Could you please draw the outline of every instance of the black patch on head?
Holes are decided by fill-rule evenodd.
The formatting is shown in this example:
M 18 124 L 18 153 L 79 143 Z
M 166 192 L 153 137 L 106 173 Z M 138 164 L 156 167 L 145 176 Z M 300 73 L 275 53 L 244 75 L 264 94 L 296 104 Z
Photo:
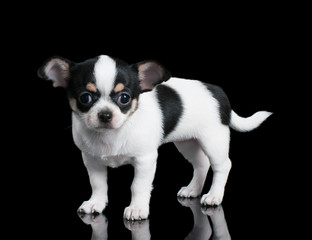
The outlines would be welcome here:
M 91 82 L 91 83 L 95 83 L 95 78 L 93 73 L 94 71 L 94 66 L 98 59 L 98 57 L 90 59 L 89 59 L 81 63 L 77 63 L 71 67 L 70 72 L 70 76 L 69 83 L 67 89 L 67 93 L 69 98 L 75 98 L 77 101 L 77 105 L 78 109 L 82 112 L 87 112 L 99 98 L 100 96 L 100 92 L 98 91 L 94 93 L 86 89 L 87 84 Z M 83 105 L 79 100 L 79 98 L 83 92 L 89 92 L 92 96 L 93 100 L 91 104 Z
M 127 113 L 130 109 L 132 105 L 131 104 L 133 99 L 138 99 L 141 90 L 139 84 L 138 75 L 137 77 L 137 72 L 133 70 L 134 69 L 125 62 L 121 60 L 114 58 L 116 62 L 116 68 L 117 72 L 114 85 L 114 89 L 117 84 L 121 83 L 125 86 L 123 90 L 117 93 L 116 94 L 113 89 L 110 95 L 111 99 L 118 105 L 122 113 Z M 130 95 L 131 96 L 131 100 L 129 104 L 123 106 L 117 103 L 118 99 L 122 93 L 126 93 Z
M 156 87 L 156 92 L 160 107 L 162 112 L 163 118 L 163 120 L 164 138 L 174 130 L 178 123 L 180 118 L 181 118 L 183 111 L 183 105 L 180 97 L 175 90 L 165 85 L 159 85 L 157 86 Z
M 218 101 L 219 105 L 219 112 L 222 124 L 227 125 L 229 125 L 231 117 L 231 106 L 227 96 L 223 90 L 223 89 L 215 85 L 204 83 L 204 84 L 207 88 L 213 95 L 214 98 Z

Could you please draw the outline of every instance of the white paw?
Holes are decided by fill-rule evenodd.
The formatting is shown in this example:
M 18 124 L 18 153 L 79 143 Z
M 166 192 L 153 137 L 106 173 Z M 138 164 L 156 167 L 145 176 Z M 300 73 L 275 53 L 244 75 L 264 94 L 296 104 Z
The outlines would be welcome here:
M 177 195 L 179 197 L 192 198 L 190 197 L 194 198 L 199 196 L 201 192 L 200 191 L 200 190 L 194 187 L 186 186 L 188 187 L 182 187 L 179 191 Z
M 222 193 L 210 192 L 208 194 L 204 194 L 201 199 L 201 201 L 200 201 L 202 205 L 211 205 L 209 206 L 220 205 L 221 203 L 223 198 L 223 194 Z
M 91 200 L 87 201 L 84 201 L 80 207 L 79 206 L 78 212 L 80 213 L 91 214 L 98 213 L 102 213 L 105 208 L 107 204 L 107 201 Z
M 131 206 L 131 205 L 127 207 L 126 207 L 124 211 L 124 218 L 128 220 L 140 220 L 147 219 L 149 214 L 149 206 L 145 207 Z

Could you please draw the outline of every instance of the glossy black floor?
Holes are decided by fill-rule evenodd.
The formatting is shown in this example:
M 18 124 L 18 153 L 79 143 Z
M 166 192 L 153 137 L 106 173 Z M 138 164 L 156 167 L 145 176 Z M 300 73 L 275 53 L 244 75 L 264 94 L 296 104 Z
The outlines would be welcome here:
M 231 239 L 224 213 L 222 206 L 206 208 L 201 206 L 198 198 L 196 199 L 178 199 L 179 204 L 183 207 L 186 207 L 191 212 L 193 217 L 186 213 L 186 217 L 181 216 L 181 220 L 184 220 L 180 224 L 178 219 L 175 220 L 175 224 L 168 228 L 165 224 L 166 220 L 158 219 L 157 221 L 164 221 L 163 226 L 153 222 L 157 220 L 153 218 L 141 221 L 132 221 L 124 220 L 122 227 L 122 223 L 117 233 L 116 230 L 108 232 L 109 220 L 104 214 L 94 215 L 88 215 L 78 214 L 84 224 L 92 226 L 92 239 L 106 239 L 109 235 L 114 239 L 118 239 L 122 237 L 124 239 L 130 238 L 140 240 L 151 239 L 151 235 L 155 239 L 161 239 L 159 238 L 166 239 L 168 238 L 173 239 L 184 239 L 184 234 L 187 239 L 209 239 L 213 237 L 213 239 Z M 150 226 L 150 224 L 155 224 L 155 226 Z M 171 219 L 167 219 L 168 223 Z M 173 212 L 172 214 L 179 215 Z M 125 229 L 129 230 L 128 233 Z M 151 234 L 151 229 L 153 230 Z
M 284 226 L 280 224 L 283 216 L 278 201 L 278 193 L 264 186 L 269 183 L 255 178 L 244 179 L 242 184 L 230 177 L 223 204 L 217 207 L 202 207 L 199 202 L 199 198 L 189 199 L 176 198 L 174 190 L 170 191 L 165 185 L 173 186 L 172 182 L 179 182 L 171 176 L 165 176 L 167 180 L 160 180 L 158 175 L 151 201 L 151 214 L 148 220 L 140 221 L 128 221 L 123 219 L 122 215 L 124 207 L 128 204 L 130 192 L 123 185 L 122 179 L 111 186 L 110 197 L 110 202 L 104 214 L 94 215 L 85 215 L 77 214 L 76 210 L 80 203 L 76 199 L 87 194 L 75 193 L 70 189 L 66 192 L 67 184 L 58 182 L 50 191 L 37 189 L 43 194 L 36 196 L 42 199 L 34 199 L 20 215 L 18 222 L 25 228 L 24 233 L 35 239 L 41 239 L 46 237 L 57 239 L 133 239 L 139 240 L 152 239 L 188 239 L 192 240 L 215 239 L 276 239 L 285 234 Z M 34 207 L 39 210 L 31 213 L 26 210 Z M 119 172 L 117 177 L 122 177 L 123 173 Z M 172 181 L 166 185 L 165 181 Z M 263 195 L 264 191 L 270 195 Z M 245 175 L 258 175 L 250 173 Z M 115 176 L 113 181 L 118 181 Z M 123 184 L 129 186 L 129 182 Z M 240 174 L 236 172 L 232 175 Z M 126 167 L 125 171 L 130 169 Z
M 176 197 L 179 188 L 187 184 L 192 175 L 191 165 L 176 151 L 173 144 L 164 145 L 159 150 L 158 166 L 155 178 L 150 207 L 150 216 L 148 220 L 140 221 L 124 221 L 123 216 L 123 211 L 130 201 L 130 187 L 133 176 L 133 170 L 131 166 L 126 166 L 116 169 L 109 169 L 108 175 L 109 193 L 109 203 L 103 214 L 95 215 L 80 215 L 76 212 L 80 204 L 90 196 L 90 188 L 86 171 L 80 158 L 80 153 L 69 143 L 70 148 L 51 152 L 48 157 L 36 158 L 36 164 L 42 161 L 41 169 L 30 177 L 29 189 L 25 197 L 25 209 L 18 219 L 25 234 L 30 236 L 34 239 L 41 239 L 47 237 L 57 239 L 143 239 L 190 239 L 194 240 L 209 239 L 277 239 L 289 231 L 282 223 L 287 217 L 287 208 L 283 208 L 281 174 L 277 173 L 276 164 L 272 164 L 280 161 L 276 156 L 273 143 L 276 137 L 274 133 L 269 133 L 277 120 L 272 117 L 271 122 L 266 123 L 253 134 L 232 133 L 232 140 L 240 143 L 233 144 L 231 153 L 233 165 L 228 181 L 222 205 L 217 207 L 202 207 L 199 203 L 199 198 L 189 199 L 181 199 Z M 211 173 L 210 171 L 203 192 L 207 192 L 211 183 Z M 270 134 L 270 139 L 266 141 L 260 140 L 266 134 Z M 65 130 L 64 138 L 70 138 L 70 131 Z M 63 146 L 63 140 L 58 143 Z M 36 209 L 32 213 L 29 209 Z

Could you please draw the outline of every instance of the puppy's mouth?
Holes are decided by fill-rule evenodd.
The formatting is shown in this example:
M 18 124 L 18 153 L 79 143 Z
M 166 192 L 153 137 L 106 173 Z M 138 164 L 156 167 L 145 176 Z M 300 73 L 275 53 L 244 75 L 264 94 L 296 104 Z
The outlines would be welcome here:
M 92 128 L 98 131 L 102 131 L 106 130 L 115 129 L 114 124 L 111 122 L 106 123 L 100 122 L 98 122 L 98 123 L 92 126 L 89 126 Z
M 99 126 L 95 127 L 96 130 L 103 131 L 105 130 L 116 129 L 113 127 L 109 124 L 104 124 L 103 126 Z

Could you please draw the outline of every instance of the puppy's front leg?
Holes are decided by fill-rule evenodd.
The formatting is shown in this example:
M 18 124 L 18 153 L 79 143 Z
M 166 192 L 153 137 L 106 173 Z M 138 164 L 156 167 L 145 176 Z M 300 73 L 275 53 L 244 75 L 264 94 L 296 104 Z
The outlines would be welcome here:
M 137 157 L 134 160 L 134 177 L 133 182 L 131 186 L 131 190 L 132 196 L 130 206 L 127 207 L 124 212 L 124 218 L 131 220 L 136 220 L 147 219 L 149 214 L 149 208 L 150 196 L 152 188 L 152 184 L 156 168 L 156 162 L 158 154 L 156 150 L 155 152 L 147 154 L 143 156 Z
M 90 182 L 92 189 L 92 195 L 88 201 L 83 202 L 81 206 L 79 207 L 78 212 L 87 213 L 87 214 L 94 213 L 101 213 L 105 208 L 108 202 L 107 191 L 108 190 L 107 183 L 107 167 L 101 163 L 99 159 L 93 157 L 85 153 L 82 153 L 83 160 L 88 172 Z

